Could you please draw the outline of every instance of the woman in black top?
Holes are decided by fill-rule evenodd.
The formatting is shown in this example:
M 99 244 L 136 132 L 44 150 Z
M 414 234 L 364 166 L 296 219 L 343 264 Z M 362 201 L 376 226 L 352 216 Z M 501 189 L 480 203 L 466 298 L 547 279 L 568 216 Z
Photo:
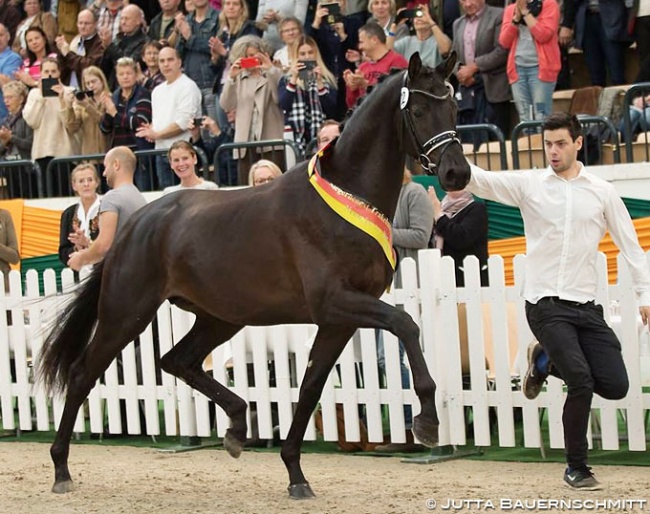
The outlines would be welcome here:
M 94 165 L 89 163 L 82 163 L 75 167 L 71 175 L 72 188 L 79 197 L 79 201 L 62 212 L 60 227 L 60 240 L 58 254 L 61 262 L 66 265 L 71 254 L 89 247 L 99 234 L 99 210 L 100 198 L 97 192 L 100 184 L 98 173 Z
M 437 197 L 435 189 L 431 186 L 428 191 L 434 210 L 434 223 L 433 238 L 435 242 L 435 248 L 441 249 L 442 255 L 449 255 L 454 259 L 456 274 L 456 283 L 459 288 L 465 285 L 463 263 L 466 256 L 475 255 L 479 261 L 482 286 L 488 286 L 487 262 L 488 258 L 488 218 L 485 203 L 475 201 L 473 195 L 467 191 L 448 192 L 441 202 Z

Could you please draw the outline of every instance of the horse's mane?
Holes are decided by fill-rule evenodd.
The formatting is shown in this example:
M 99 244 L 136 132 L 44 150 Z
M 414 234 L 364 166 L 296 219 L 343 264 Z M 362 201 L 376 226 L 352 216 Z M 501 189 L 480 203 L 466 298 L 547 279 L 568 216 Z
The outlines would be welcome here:
M 392 67 L 389 74 L 380 76 L 377 84 L 371 87 L 368 93 L 357 99 L 357 100 L 354 106 L 348 109 L 343 120 L 340 125 L 341 134 L 350 121 L 356 117 L 363 116 L 364 111 L 367 110 L 368 102 L 372 101 L 377 96 L 386 88 L 390 86 L 391 81 L 395 76 L 404 72 L 405 70 Z M 395 96 L 396 106 L 399 101 L 399 96 Z

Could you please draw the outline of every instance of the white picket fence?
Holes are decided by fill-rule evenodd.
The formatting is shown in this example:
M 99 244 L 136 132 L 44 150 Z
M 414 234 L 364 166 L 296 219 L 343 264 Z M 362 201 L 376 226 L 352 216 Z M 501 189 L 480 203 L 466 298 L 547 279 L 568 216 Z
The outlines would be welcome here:
M 412 259 L 402 262 L 402 288 L 388 292 L 382 300 L 404 308 L 422 328 L 421 340 L 425 358 L 438 386 L 436 401 L 440 417 L 440 444 L 466 445 L 469 407 L 471 411 L 474 442 L 477 446 L 542 446 L 541 426 L 548 423 L 551 448 L 563 448 L 561 415 L 565 392 L 560 381 L 553 379 L 535 402 L 524 399 L 518 384 L 526 369 L 526 347 L 532 340 L 519 294 L 524 256 L 515 258 L 515 286 L 505 286 L 502 258 L 495 256 L 489 260 L 490 287 L 480 288 L 478 261 L 472 257 L 465 261 L 466 287 L 456 289 L 452 260 L 431 249 L 419 253 L 419 275 Z M 139 357 L 132 343 L 122 352 L 123 372 L 120 380 L 115 361 L 88 397 L 87 406 L 79 415 L 74 431 L 85 432 L 88 418 L 90 432 L 101 433 L 107 420 L 110 433 L 121 433 L 120 399 L 125 401 L 128 433 L 161 435 L 160 408 L 166 435 L 211 437 L 210 404 L 207 398 L 166 373 L 156 380 L 152 326 L 139 337 Z M 24 296 L 19 273 L 11 272 L 9 294 L 3 295 L 0 281 L 0 424 L 3 429 L 48 430 L 59 421 L 63 405 L 62 398 L 49 398 L 33 380 L 33 370 L 49 322 L 64 305 L 64 296 L 56 294 L 54 271 L 44 272 L 45 298 L 39 294 L 36 271 L 28 271 Z M 248 327 L 212 353 L 210 369 L 215 379 L 227 385 L 246 401 L 255 402 L 260 436 L 269 439 L 273 433 L 272 404 L 276 404 L 280 437 L 288 433 L 316 327 L 307 325 Z M 420 405 L 412 389 L 402 390 L 397 339 L 385 332 L 386 377 L 383 381 L 377 368 L 376 335 L 373 329 L 362 329 L 351 339 L 326 383 L 321 400 L 325 440 L 337 440 L 336 403 L 343 404 L 347 440 L 359 441 L 359 405 L 364 407 L 369 440 L 377 443 L 385 438 L 381 415 L 387 410 L 392 441 L 404 442 L 405 432 L 403 406 L 411 403 L 416 414 Z M 619 260 L 619 283 L 607 286 L 605 257 L 600 255 L 598 302 L 608 307 L 605 311 L 621 340 L 630 380 L 630 392 L 619 402 L 594 397 L 590 440 L 605 449 L 618 449 L 621 440 L 627 439 L 630 450 L 645 451 L 650 405 L 650 378 L 650 351 L 646 329 L 640 323 L 627 266 Z M 166 303 L 157 312 L 159 354 L 169 350 L 191 327 L 194 316 Z M 230 422 L 221 408 L 216 408 L 216 432 L 222 438 Z M 523 441 L 515 436 L 516 409 L 521 409 Z M 460 341 L 466 341 L 469 369 L 462 370 Z M 62 272 L 64 291 L 74 286 L 71 271 Z M 317 438 L 313 417 L 306 432 L 307 441 Z M 496 413 L 496 427 L 490 425 L 490 411 Z M 140 408 L 144 413 L 147 426 L 140 426 Z M 254 386 L 248 383 L 251 366 L 254 374 Z M 270 384 L 270 366 L 276 381 Z M 2 311 L 11 312 L 11 325 L 7 317 Z M 625 428 L 619 432 L 620 419 Z

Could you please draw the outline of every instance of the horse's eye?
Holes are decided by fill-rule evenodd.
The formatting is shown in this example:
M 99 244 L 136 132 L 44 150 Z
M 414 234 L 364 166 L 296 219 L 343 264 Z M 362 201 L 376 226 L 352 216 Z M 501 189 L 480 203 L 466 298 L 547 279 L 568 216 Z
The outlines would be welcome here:
M 422 107 L 416 106 L 415 106 L 412 111 L 414 117 L 419 118 L 421 118 L 424 114 L 424 110 Z

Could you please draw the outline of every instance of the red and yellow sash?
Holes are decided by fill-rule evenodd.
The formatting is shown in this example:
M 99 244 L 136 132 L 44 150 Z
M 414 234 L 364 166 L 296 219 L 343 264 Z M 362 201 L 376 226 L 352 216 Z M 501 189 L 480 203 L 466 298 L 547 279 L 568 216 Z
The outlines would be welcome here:
M 342 190 L 321 176 L 318 162 L 328 147 L 326 147 L 313 156 L 308 165 L 308 173 L 310 182 L 317 192 L 329 206 L 333 210 L 344 219 L 376 240 L 381 247 L 393 270 L 396 268 L 396 256 L 392 244 L 392 230 L 391 225 L 387 218 L 379 211 L 353 195 Z

